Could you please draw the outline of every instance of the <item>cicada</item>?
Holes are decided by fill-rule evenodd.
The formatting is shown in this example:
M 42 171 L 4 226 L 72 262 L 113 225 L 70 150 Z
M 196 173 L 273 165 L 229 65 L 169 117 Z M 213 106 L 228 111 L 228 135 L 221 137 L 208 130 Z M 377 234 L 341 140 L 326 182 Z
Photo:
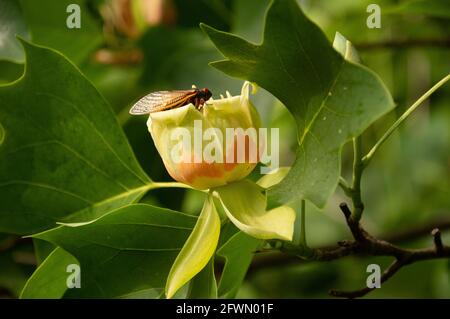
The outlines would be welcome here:
M 192 103 L 197 109 L 201 109 L 205 103 L 212 95 L 211 91 L 206 88 L 200 89 L 194 88 L 190 90 L 159 91 L 151 93 L 143 97 L 134 104 L 130 110 L 129 113 L 133 115 L 139 115 L 168 110 L 186 105 Z

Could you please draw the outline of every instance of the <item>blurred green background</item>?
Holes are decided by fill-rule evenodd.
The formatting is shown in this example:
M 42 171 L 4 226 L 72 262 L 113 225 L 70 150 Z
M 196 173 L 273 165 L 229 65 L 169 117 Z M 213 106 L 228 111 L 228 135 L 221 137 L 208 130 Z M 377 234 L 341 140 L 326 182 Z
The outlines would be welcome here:
M 94 0 L 90 1 L 60 0 L 0 0 L 0 83 L 12 82 L 23 73 L 24 56 L 15 34 L 60 51 L 73 61 L 111 104 L 142 166 L 154 181 L 170 180 L 155 149 L 145 124 L 146 118 L 128 116 L 129 106 L 141 96 L 153 90 L 190 88 L 192 84 L 211 89 L 215 97 L 227 90 L 237 95 L 243 81 L 230 78 L 209 66 L 209 62 L 223 58 L 197 26 L 201 21 L 219 29 L 233 32 L 256 43 L 260 43 L 268 0 Z M 407 1 L 379 0 L 382 15 L 380 29 L 369 29 L 366 25 L 368 0 L 307 0 L 298 2 L 308 16 L 321 27 L 331 42 L 337 30 L 354 43 L 366 65 L 379 74 L 390 90 L 397 104 L 397 108 L 372 126 L 363 136 L 364 147 L 367 151 L 396 118 L 415 100 L 450 71 L 450 10 L 448 1 L 432 0 Z M 366 205 L 363 222 L 370 232 L 388 239 L 409 229 L 432 228 L 433 224 L 446 222 L 450 229 L 450 107 L 450 88 L 448 84 L 432 96 L 388 141 L 374 159 L 363 177 L 363 199 Z M 248 298 L 325 298 L 330 288 L 355 289 L 365 285 L 367 264 L 374 263 L 384 266 L 391 262 L 385 258 L 348 258 L 328 263 L 308 263 L 274 254 L 258 253 L 238 296 Z M 379 290 L 369 294 L 368 298 L 450 298 L 450 265 L 448 260 L 422 262 L 406 267 Z M 30 240 L 0 233 L 0 298 L 15 298 L 38 263 Z M 335 244 L 338 240 L 350 238 L 337 204 L 346 199 L 339 189 L 321 212 L 310 205 L 307 209 L 308 243 L 314 247 Z M 293 163 L 296 139 L 294 122 L 287 110 L 268 93 L 262 90 L 252 97 L 266 127 L 280 127 L 280 164 L 285 166 Z M 152 192 L 143 201 L 193 214 L 200 212 L 204 195 L 193 191 L 172 189 Z M 81 29 L 67 29 L 66 24 L 66 6 L 77 2 L 81 8 Z M 403 238 L 397 243 L 405 246 L 418 247 L 431 245 L 431 237 L 423 231 L 413 241 Z M 351 146 L 343 151 L 343 175 L 350 178 L 352 155 Z M 443 240 L 450 244 L 450 232 L 443 231 Z

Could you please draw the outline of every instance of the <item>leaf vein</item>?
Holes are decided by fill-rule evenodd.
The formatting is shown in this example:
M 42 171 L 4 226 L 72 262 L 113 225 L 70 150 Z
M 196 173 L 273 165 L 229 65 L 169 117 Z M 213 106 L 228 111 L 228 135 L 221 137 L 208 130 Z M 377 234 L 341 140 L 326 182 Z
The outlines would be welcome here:
M 44 145 L 49 144 L 57 144 L 61 146 L 73 154 L 82 161 L 84 162 L 94 170 L 98 172 L 106 177 L 110 179 L 123 189 L 128 191 L 130 189 L 113 177 L 105 171 L 101 169 L 95 164 L 91 162 L 85 157 L 72 148 L 68 145 L 58 140 L 54 139 L 35 143 L 32 143 L 18 147 L 8 152 L 4 155 L 9 155 L 26 149 Z
M 32 181 L 20 180 L 11 180 L 6 182 L 0 183 L 0 187 L 4 187 L 16 184 L 21 184 L 51 190 L 65 194 L 73 197 L 85 202 L 86 203 L 90 205 L 94 204 L 93 203 L 92 201 L 85 198 L 75 193 L 71 192 L 68 191 L 55 186 L 50 185 L 43 183 L 37 183 Z
M 41 92 L 37 92 L 36 94 L 45 96 L 52 97 L 70 106 L 80 114 L 84 119 L 93 129 L 110 151 L 119 161 L 123 166 L 143 183 L 145 184 L 148 181 L 146 181 L 127 165 L 105 138 L 103 134 L 102 134 L 91 120 L 79 109 L 77 105 L 59 96 L 49 93 Z
M 326 105 L 328 99 L 331 95 L 334 88 L 337 83 L 343 68 L 345 61 L 346 60 L 342 60 L 341 67 L 340 65 L 339 71 L 330 87 L 328 91 L 328 93 L 323 100 L 321 104 L 304 130 L 302 137 L 299 144 L 303 144 L 305 138 L 308 132 L 316 122 L 316 120 L 319 115 Z

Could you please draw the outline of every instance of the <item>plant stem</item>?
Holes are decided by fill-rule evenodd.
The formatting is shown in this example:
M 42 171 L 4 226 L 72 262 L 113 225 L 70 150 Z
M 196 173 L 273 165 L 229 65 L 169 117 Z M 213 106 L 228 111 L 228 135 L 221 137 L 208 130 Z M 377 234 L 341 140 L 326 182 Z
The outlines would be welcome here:
M 361 188 L 360 186 L 362 173 L 364 169 L 364 164 L 362 160 L 362 146 L 361 135 L 353 139 L 354 158 L 353 165 L 353 178 L 351 196 L 353 204 L 353 209 L 352 216 L 355 221 L 359 221 L 361 217 L 364 207 L 361 197 Z
M 352 196 L 352 191 L 351 187 L 350 187 L 345 179 L 341 176 L 339 178 L 339 185 L 347 196 L 350 197 Z
M 152 182 L 154 183 L 150 184 L 149 189 L 169 188 L 181 188 L 192 189 L 192 187 L 188 185 L 182 183 L 176 182 Z
M 368 153 L 363 157 L 363 162 L 365 166 L 372 158 L 374 154 L 377 150 L 389 137 L 406 118 L 424 101 L 433 93 L 450 79 L 450 74 L 449 74 L 443 78 L 424 94 L 406 110 L 384 134 L 376 143 Z
M 307 247 L 306 234 L 306 202 L 303 198 L 303 200 L 301 200 L 301 226 L 300 241 L 300 245 Z

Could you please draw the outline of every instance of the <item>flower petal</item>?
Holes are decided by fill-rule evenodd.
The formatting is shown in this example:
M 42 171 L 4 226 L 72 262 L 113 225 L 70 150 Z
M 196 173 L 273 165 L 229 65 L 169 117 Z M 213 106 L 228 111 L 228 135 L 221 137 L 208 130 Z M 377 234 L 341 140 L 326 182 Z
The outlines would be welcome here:
M 267 201 L 265 189 L 247 179 L 242 181 L 236 182 L 214 189 L 218 194 L 225 211 L 229 219 L 240 229 L 246 233 L 256 238 L 263 239 L 273 239 L 292 240 L 294 228 L 294 223 L 296 215 L 294 210 L 290 207 L 286 206 L 282 206 L 266 211 L 266 205 Z
M 177 257 L 172 267 L 168 276 L 165 290 L 167 298 L 171 298 L 178 290 L 204 268 L 213 255 L 215 251 L 218 242 L 220 231 L 220 218 L 214 205 L 212 195 L 208 195 L 195 227 Z
M 173 179 L 191 186 L 196 189 L 209 189 L 221 186 L 234 181 L 244 179 L 254 168 L 259 160 L 259 155 L 263 148 L 264 143 L 258 140 L 258 129 L 261 123 L 259 115 L 249 99 L 250 82 L 245 82 L 240 95 L 232 97 L 227 91 L 227 97 L 216 100 L 210 99 L 202 109 L 198 110 L 191 104 L 160 112 L 150 113 L 147 126 L 157 149 L 169 174 Z
M 260 178 L 257 182 L 258 185 L 267 189 L 268 188 L 281 182 L 290 170 L 290 167 L 281 167 L 275 170 L 274 170 Z

